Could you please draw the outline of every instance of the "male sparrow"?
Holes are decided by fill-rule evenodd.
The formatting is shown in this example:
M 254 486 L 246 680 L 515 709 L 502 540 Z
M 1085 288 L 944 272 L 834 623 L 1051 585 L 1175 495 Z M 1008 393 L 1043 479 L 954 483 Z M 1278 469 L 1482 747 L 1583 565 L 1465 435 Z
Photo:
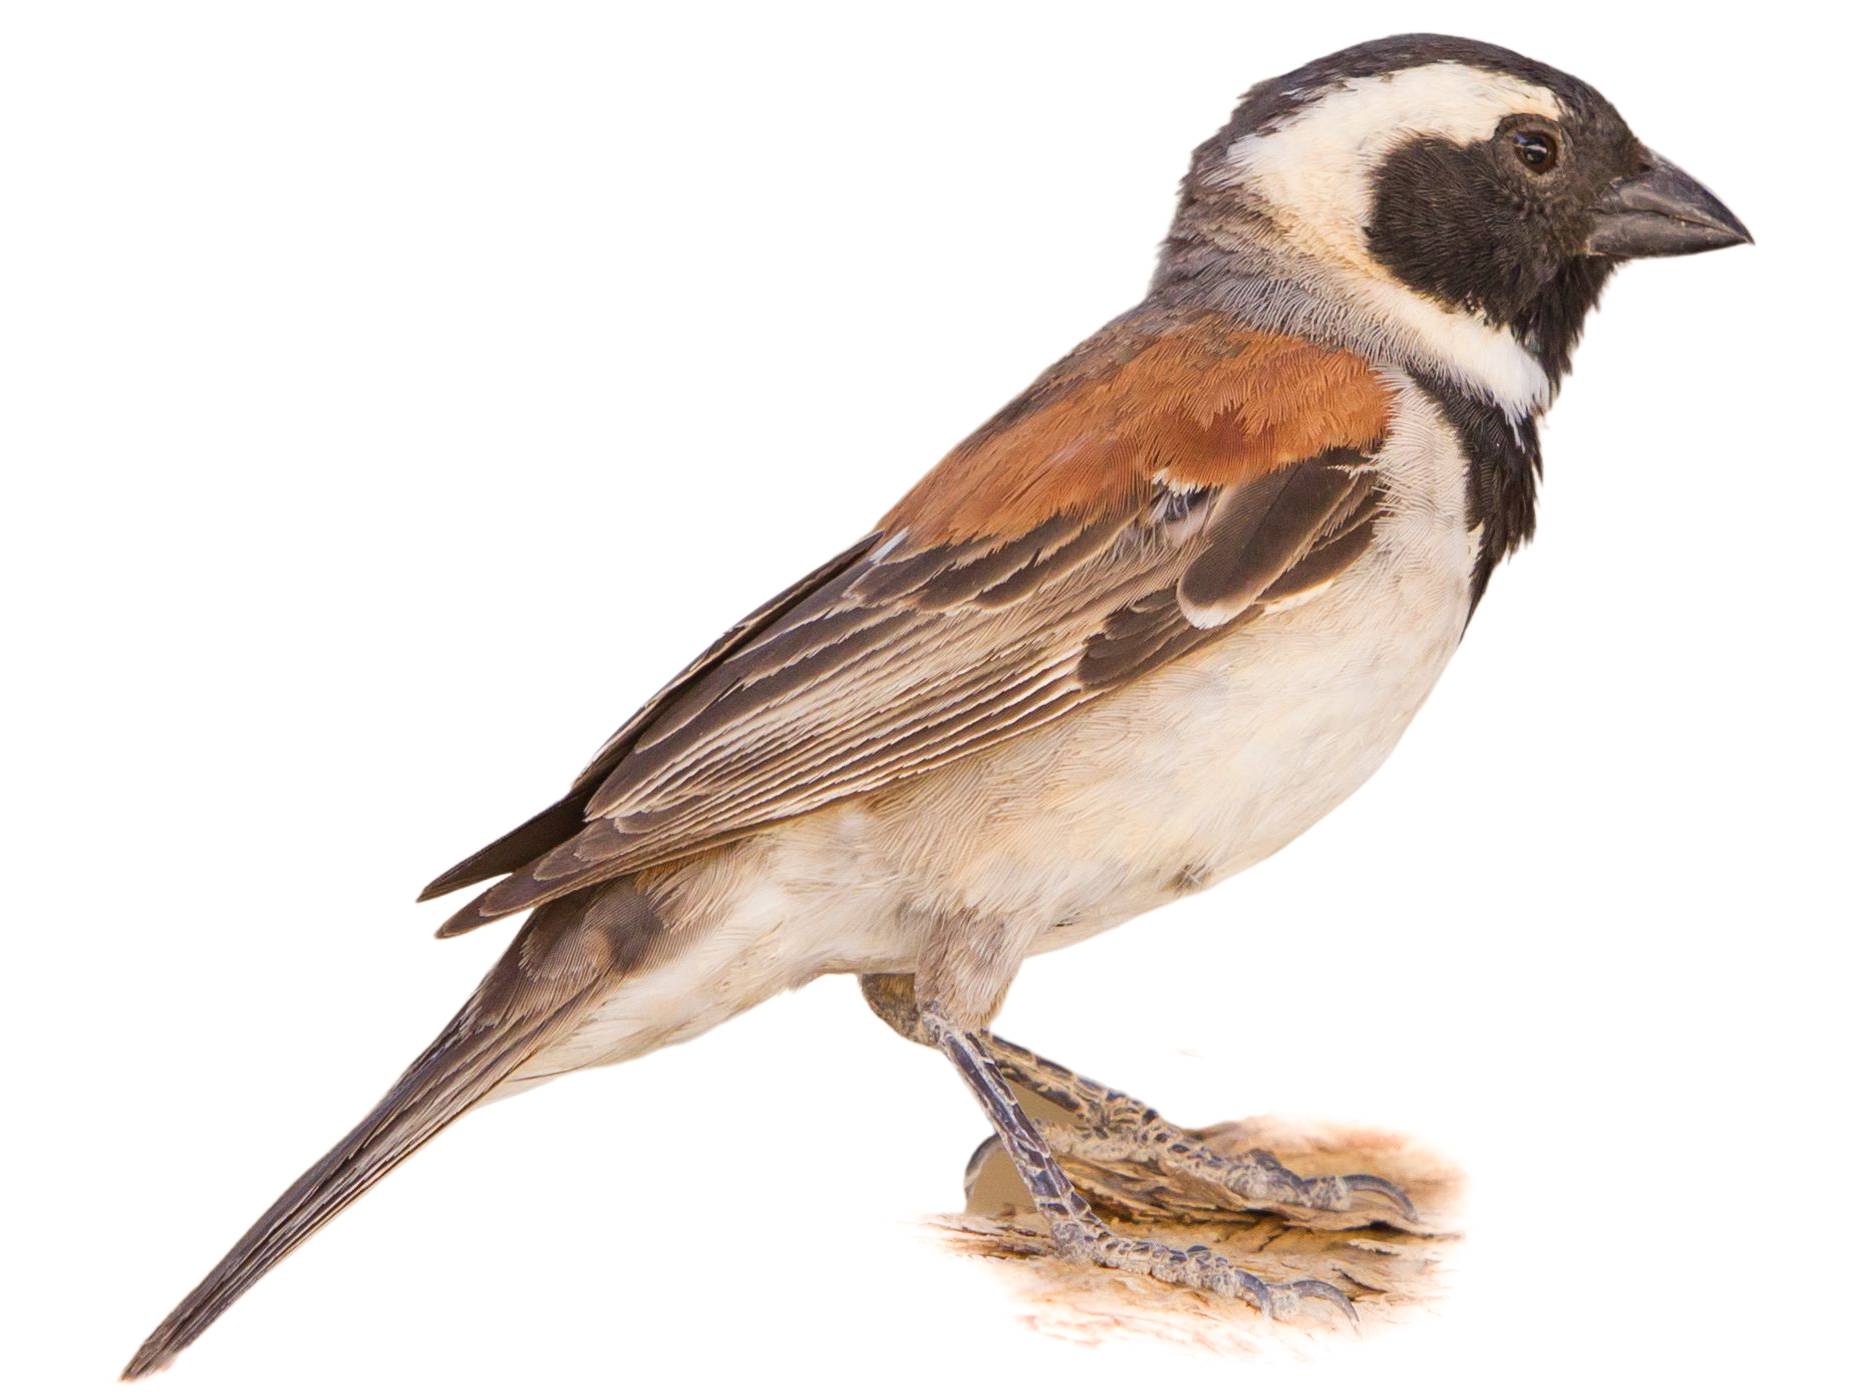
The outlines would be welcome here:
M 1347 49 L 1250 89 L 1225 127 L 1197 149 L 1148 294 L 1056 364 L 935 467 L 872 531 L 733 627 L 611 737 L 561 800 L 429 884 L 424 899 L 499 878 L 440 928 L 446 937 L 525 911 L 518 935 L 464 1007 L 353 1131 L 302 1176 L 144 1343 L 125 1375 L 159 1369 L 287 1253 L 468 1108 L 567 1072 L 641 1056 L 825 973 L 855 974 L 888 1024 L 950 1057 L 987 1113 L 1063 1255 L 1275 1306 L 1305 1296 L 1349 1308 L 1334 1286 L 1313 1280 L 1271 1286 L 1217 1255 L 1115 1234 L 1075 1192 L 1011 1085 L 1066 1109 L 1110 1151 L 1175 1160 L 1253 1202 L 1341 1208 L 1357 1193 L 1409 1214 L 1405 1194 L 1377 1176 L 1299 1177 L 1270 1158 L 1224 1159 L 1119 1096 L 988 1033 L 1019 965 L 1240 871 L 1297 836 L 1358 787 L 1387 756 L 1452 654 L 1495 566 L 1531 534 L 1540 461 L 1537 426 L 1607 278 L 1622 262 L 1747 243 L 1747 230 L 1709 191 L 1639 141 L 1589 85 L 1499 47 L 1414 34 Z

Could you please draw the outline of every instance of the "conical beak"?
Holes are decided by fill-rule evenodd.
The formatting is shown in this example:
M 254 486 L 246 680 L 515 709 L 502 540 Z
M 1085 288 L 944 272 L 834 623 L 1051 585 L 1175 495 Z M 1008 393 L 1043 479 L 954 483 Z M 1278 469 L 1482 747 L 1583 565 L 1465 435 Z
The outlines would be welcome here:
M 1614 183 L 1592 210 L 1593 224 L 1584 248 L 1591 255 L 1624 258 L 1685 255 L 1754 241 L 1740 220 L 1704 186 L 1663 158 L 1647 152 L 1647 169 Z

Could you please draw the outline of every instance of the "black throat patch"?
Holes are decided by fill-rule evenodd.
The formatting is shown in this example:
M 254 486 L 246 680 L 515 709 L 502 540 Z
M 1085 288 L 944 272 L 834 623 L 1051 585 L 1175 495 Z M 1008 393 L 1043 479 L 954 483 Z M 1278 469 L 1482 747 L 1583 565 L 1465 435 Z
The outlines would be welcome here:
M 1481 530 L 1470 582 L 1470 609 L 1474 612 L 1498 563 L 1533 536 L 1535 524 L 1536 495 L 1541 473 L 1541 451 L 1534 416 L 1514 419 L 1494 403 L 1449 379 L 1419 373 L 1415 380 L 1439 407 L 1456 434 L 1466 459 L 1466 527 Z

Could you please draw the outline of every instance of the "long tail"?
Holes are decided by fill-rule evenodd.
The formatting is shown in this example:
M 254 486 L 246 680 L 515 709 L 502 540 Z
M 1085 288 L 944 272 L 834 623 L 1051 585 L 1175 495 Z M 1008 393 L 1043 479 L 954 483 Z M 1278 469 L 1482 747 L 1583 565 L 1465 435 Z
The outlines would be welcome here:
M 296 1181 L 145 1341 L 122 1375 L 128 1381 L 160 1370 L 273 1266 L 411 1154 L 487 1095 L 529 1057 L 572 1029 L 590 1006 L 640 964 L 659 925 L 649 901 L 626 880 L 559 900 L 536 910 L 482 984 L 437 1040 L 404 1072 L 380 1103 L 345 1137 Z

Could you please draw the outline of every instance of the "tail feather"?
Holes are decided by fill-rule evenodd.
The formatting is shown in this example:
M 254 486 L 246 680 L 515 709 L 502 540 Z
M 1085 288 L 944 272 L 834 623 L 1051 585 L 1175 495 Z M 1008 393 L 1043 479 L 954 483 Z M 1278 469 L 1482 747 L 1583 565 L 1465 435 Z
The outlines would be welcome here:
M 577 834 L 584 824 L 584 806 L 595 785 L 586 784 L 440 875 L 421 891 L 417 902 L 426 901 L 510 873 Z
M 409 1067 L 365 1118 L 291 1186 L 145 1341 L 122 1375 L 128 1381 L 162 1369 L 271 1268 L 415 1151 L 486 1096 L 532 1055 L 570 1031 L 594 1002 L 640 964 L 658 927 L 651 903 L 626 881 L 546 905 L 534 912 L 494 969 L 436 1041 Z

